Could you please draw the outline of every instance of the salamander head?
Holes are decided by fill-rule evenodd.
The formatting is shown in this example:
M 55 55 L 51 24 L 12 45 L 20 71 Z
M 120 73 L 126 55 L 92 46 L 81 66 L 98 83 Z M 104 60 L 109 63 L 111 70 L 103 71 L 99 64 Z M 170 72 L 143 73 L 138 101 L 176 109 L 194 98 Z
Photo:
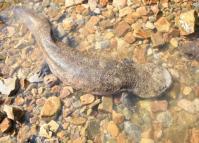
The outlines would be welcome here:
M 138 65 L 138 78 L 137 80 L 135 89 L 133 89 L 133 92 L 138 96 L 142 98 L 150 98 L 159 96 L 163 93 L 171 86 L 172 82 L 172 78 L 168 70 L 160 66 L 153 64 L 148 64 L 144 65 Z

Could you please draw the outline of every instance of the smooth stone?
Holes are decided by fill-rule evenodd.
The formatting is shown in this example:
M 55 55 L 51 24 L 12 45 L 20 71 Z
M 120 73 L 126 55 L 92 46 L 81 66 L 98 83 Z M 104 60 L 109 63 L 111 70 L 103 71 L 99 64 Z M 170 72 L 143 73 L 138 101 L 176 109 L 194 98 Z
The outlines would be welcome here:
M 0 93 L 6 95 L 12 95 L 16 93 L 19 88 L 19 82 L 18 78 L 14 77 L 15 78 L 9 78 L 1 80 L 0 81 Z
M 44 105 L 41 110 L 41 117 L 51 117 L 57 115 L 61 110 L 61 101 L 59 97 L 53 96 L 51 97 L 49 97 L 46 101 Z
M 25 111 L 19 106 L 5 105 L 4 104 L 3 110 L 6 114 L 8 118 L 14 121 L 21 121 L 25 114 Z
M 161 122 L 163 126 L 166 127 L 170 127 L 173 123 L 173 119 L 171 113 L 168 111 L 164 111 L 166 112 L 162 112 L 157 115 L 156 119 L 160 124 Z
M 132 140 L 133 138 L 136 143 L 140 142 L 141 136 L 141 129 L 140 128 L 129 121 L 125 121 L 124 124 L 124 131 L 128 136 L 128 138 L 129 136 Z

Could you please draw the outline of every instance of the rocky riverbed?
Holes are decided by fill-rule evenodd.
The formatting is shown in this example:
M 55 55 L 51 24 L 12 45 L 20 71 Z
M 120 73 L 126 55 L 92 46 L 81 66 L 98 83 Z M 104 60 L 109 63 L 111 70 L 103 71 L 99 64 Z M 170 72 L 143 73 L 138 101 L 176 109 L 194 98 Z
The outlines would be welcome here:
M 91 0 L 0 0 L 0 116 L 0 143 L 102 143 L 199 143 L 199 62 L 191 55 L 187 55 L 182 52 L 181 47 L 182 43 L 198 37 L 198 29 L 199 1 L 193 0 Z M 65 85 L 56 77 L 52 73 L 43 77 L 39 76 L 40 69 L 45 60 L 39 47 L 34 38 L 25 26 L 18 23 L 13 16 L 11 9 L 13 5 L 21 5 L 34 10 L 39 14 L 45 15 L 49 20 L 52 26 L 52 35 L 56 41 L 61 41 L 72 48 L 79 50 L 84 53 L 92 52 L 94 54 L 116 59 L 120 61 L 126 60 L 141 64 L 152 62 L 163 66 L 169 70 L 173 78 L 173 84 L 169 90 L 161 97 L 150 99 L 143 99 L 133 96 L 126 96 L 126 93 L 121 93 L 121 95 L 100 97 L 74 89 L 69 85 Z

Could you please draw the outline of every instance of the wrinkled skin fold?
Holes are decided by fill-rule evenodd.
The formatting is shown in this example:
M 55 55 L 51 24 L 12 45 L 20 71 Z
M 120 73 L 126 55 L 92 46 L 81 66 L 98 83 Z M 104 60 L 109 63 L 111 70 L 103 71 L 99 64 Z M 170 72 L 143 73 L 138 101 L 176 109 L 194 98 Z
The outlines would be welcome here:
M 136 95 L 143 98 L 149 98 L 159 96 L 169 88 L 172 82 L 171 76 L 169 72 L 164 68 L 160 66 L 151 63 L 143 65 L 132 63 L 122 63 L 115 60 L 102 58 L 98 59 L 91 55 L 86 55 L 75 49 L 69 47 L 57 46 L 52 39 L 50 34 L 51 30 L 50 24 L 46 18 L 38 15 L 31 10 L 26 9 L 21 7 L 15 7 L 13 10 L 14 15 L 18 21 L 24 24 L 30 31 L 34 36 L 37 42 L 41 48 L 46 61 L 48 64 L 52 73 L 56 75 L 63 83 L 68 84 L 72 86 L 77 89 L 81 89 L 87 92 L 92 93 L 96 95 L 111 95 L 117 92 L 122 91 L 127 91 L 132 92 Z

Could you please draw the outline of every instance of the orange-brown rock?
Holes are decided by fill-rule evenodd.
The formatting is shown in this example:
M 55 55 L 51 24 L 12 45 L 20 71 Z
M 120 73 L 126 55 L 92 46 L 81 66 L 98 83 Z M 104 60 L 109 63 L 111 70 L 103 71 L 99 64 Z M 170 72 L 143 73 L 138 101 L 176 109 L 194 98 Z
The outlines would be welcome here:
M 108 0 L 99 0 L 99 4 L 103 7 L 107 5 L 108 4 Z
M 168 32 L 170 28 L 170 24 L 168 20 L 164 17 L 162 17 L 158 19 L 155 23 L 155 25 L 158 31 L 161 32 Z
M 135 42 L 136 40 L 136 39 L 133 34 L 132 32 L 128 32 L 124 37 L 124 39 L 127 43 L 131 44 Z
M 122 21 L 120 22 L 119 22 L 115 29 L 115 32 L 118 37 L 124 36 L 128 31 L 130 29 L 130 25 L 127 23 L 123 21 Z
M 199 129 L 195 128 L 194 127 L 191 131 L 190 143 L 199 143 Z

